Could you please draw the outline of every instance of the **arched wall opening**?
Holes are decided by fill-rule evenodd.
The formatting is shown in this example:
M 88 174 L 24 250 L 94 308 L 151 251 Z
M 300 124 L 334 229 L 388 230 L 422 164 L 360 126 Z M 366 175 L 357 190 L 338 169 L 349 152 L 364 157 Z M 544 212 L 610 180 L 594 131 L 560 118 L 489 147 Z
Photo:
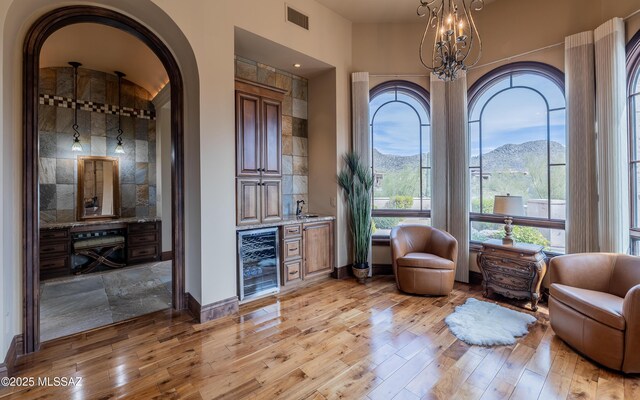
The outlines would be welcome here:
M 37 190 L 31 190 L 38 183 L 37 170 L 33 168 L 33 157 L 26 156 L 34 150 L 33 124 L 35 113 L 32 109 L 34 98 L 33 81 L 37 82 L 37 52 L 29 56 L 29 48 L 35 50 L 51 32 L 62 26 L 77 22 L 92 21 L 130 30 L 159 54 L 170 75 L 172 87 L 181 86 L 181 90 L 171 90 L 176 111 L 172 116 L 173 153 L 172 178 L 176 189 L 172 196 L 175 205 L 174 214 L 174 245 L 176 253 L 173 308 L 185 308 L 184 291 L 190 291 L 194 297 L 200 297 L 200 223 L 199 122 L 199 78 L 195 57 L 188 41 L 174 22 L 161 10 L 150 1 L 136 1 L 94 2 L 92 6 L 82 5 L 56 9 L 67 2 L 34 0 L 30 1 L 14 1 L 6 11 L 3 35 L 2 108 L 2 183 L 5 188 L 2 195 L 2 288 L 1 311 L 2 351 L 6 351 L 14 335 L 23 332 L 25 352 L 37 350 L 39 343 L 37 328 L 38 292 L 33 290 L 38 284 L 36 271 L 38 222 L 37 213 L 33 216 L 33 204 L 37 204 Z M 33 30 L 39 23 L 48 18 L 47 29 Z

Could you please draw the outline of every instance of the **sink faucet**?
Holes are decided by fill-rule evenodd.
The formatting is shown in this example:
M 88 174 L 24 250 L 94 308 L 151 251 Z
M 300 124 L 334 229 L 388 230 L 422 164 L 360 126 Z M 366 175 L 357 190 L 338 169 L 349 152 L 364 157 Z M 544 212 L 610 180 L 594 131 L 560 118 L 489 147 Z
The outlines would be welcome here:
M 306 204 L 304 200 L 298 200 L 296 203 L 296 216 L 301 216 L 302 212 L 302 209 L 305 204 Z

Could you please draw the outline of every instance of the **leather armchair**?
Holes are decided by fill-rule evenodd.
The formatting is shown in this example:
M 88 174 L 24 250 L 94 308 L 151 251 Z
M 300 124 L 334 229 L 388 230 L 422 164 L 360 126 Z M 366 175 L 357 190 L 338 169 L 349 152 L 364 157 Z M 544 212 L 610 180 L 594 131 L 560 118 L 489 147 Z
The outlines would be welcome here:
M 458 244 L 455 238 L 448 233 L 423 225 L 401 225 L 392 229 L 390 236 L 391 246 L 392 265 L 398 289 L 404 292 L 425 295 L 448 295 L 453 288 L 457 258 Z
M 561 255 L 552 259 L 550 265 L 550 288 L 549 309 L 551 325 L 556 334 L 572 347 L 597 362 L 607 367 L 629 373 L 640 373 L 640 257 L 619 254 L 599 253 Z

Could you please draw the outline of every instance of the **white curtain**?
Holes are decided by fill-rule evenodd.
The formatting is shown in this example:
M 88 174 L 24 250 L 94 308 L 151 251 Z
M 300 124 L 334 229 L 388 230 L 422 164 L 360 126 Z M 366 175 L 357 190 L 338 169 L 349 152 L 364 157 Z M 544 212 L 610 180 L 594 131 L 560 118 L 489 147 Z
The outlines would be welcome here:
M 434 75 L 431 76 L 431 100 L 433 172 L 432 199 L 432 226 L 448 232 L 458 240 L 458 260 L 456 272 L 456 280 L 463 282 L 469 282 L 469 203 L 468 138 L 467 89 L 466 74 L 462 71 L 456 80 L 449 82 L 443 82 Z
M 627 162 L 628 156 L 627 113 L 626 90 L 625 35 L 624 21 L 620 18 L 614 18 L 601 25 L 594 31 L 595 47 L 597 144 L 598 155 L 597 160 L 598 185 L 599 201 L 598 205 L 599 223 L 599 250 L 605 252 L 627 253 L 629 248 L 629 174 Z
M 353 143 L 353 150 L 359 154 L 362 161 L 369 167 L 371 166 L 371 136 L 369 122 L 369 72 L 356 72 L 352 74 L 352 121 Z
M 567 139 L 567 192 L 566 245 L 567 253 L 597 252 L 599 248 L 598 239 L 598 206 L 595 117 L 595 68 L 593 31 L 588 31 L 565 37 L 565 80 Z
M 352 127 L 353 151 L 357 153 L 366 167 L 371 168 L 371 137 L 369 119 L 369 72 L 354 72 L 351 77 L 352 83 Z M 371 270 L 372 250 L 370 245 L 368 261 L 369 261 L 370 269 L 369 275 L 371 275 Z

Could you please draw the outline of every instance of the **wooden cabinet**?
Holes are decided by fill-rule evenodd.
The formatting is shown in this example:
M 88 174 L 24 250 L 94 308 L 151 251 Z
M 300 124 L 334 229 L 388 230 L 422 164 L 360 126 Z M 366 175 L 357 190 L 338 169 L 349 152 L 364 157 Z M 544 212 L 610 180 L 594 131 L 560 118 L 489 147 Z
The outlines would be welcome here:
M 282 149 L 282 105 L 281 101 L 267 98 L 261 98 L 261 120 L 262 124 L 261 135 L 261 143 L 262 155 L 261 153 L 262 176 L 267 177 L 280 177 L 282 174 L 282 165 L 281 161 Z
M 260 144 L 261 140 L 260 133 L 260 97 L 246 93 L 240 92 L 236 92 L 236 152 L 237 176 L 260 176 L 262 167 L 261 163 Z
M 161 221 L 138 223 L 127 224 L 127 264 L 135 264 L 148 261 L 159 261 L 161 258 Z
M 537 311 L 540 297 L 540 286 L 546 271 L 545 257 L 542 246 L 520 243 L 509 245 L 503 244 L 501 240 L 492 239 L 483 243 L 482 249 L 478 256 L 478 264 L 483 276 L 483 294 L 487 298 L 492 291 L 511 298 L 523 298 L 530 299 L 532 311 Z
M 237 203 L 236 209 L 237 225 L 261 223 L 261 180 L 259 179 L 241 178 L 243 179 L 236 179 L 237 191 L 236 195 Z
M 294 282 L 301 280 L 302 260 L 301 259 L 293 261 L 284 262 L 283 281 L 283 285 L 290 285 Z
M 237 225 L 246 225 L 267 222 L 276 222 L 282 220 L 282 208 L 281 179 L 242 178 L 237 178 L 237 191 L 236 195 L 237 203 L 237 208 L 236 212 L 237 220 Z
M 238 80 L 236 84 L 236 129 L 237 225 L 242 225 L 280 221 L 282 217 L 281 177 L 282 173 L 282 103 L 284 92 Z
M 282 102 L 284 94 L 275 90 L 242 82 L 236 82 L 236 159 L 237 169 L 236 173 L 238 177 L 280 177 L 282 173 L 282 164 L 281 160 L 282 148 Z
M 282 280 L 281 284 L 286 287 L 294 285 L 302 281 L 303 261 L 302 224 L 282 225 L 280 235 L 281 241 L 280 245 L 281 251 L 281 263 L 282 267 L 281 274 Z
M 316 222 L 303 225 L 303 246 L 304 252 L 303 275 L 306 277 L 324 273 L 328 273 L 332 271 L 334 266 L 333 245 L 333 221 Z
M 284 225 L 281 229 L 281 235 L 282 285 L 286 287 L 295 285 L 307 280 L 329 274 L 334 269 L 334 244 L 333 221 L 321 221 L 308 223 Z
M 141 221 L 134 218 L 128 220 L 114 220 L 97 223 L 78 224 L 76 221 L 63 227 L 42 227 L 40 231 L 40 279 L 44 280 L 69 275 L 77 271 L 72 263 L 77 254 L 74 245 L 89 238 L 118 235 L 119 236 L 126 236 L 124 251 L 126 256 L 126 265 L 132 265 L 152 261 L 159 261 L 161 257 L 161 221 Z
M 71 244 L 71 237 L 69 228 L 63 228 L 59 229 L 40 229 L 40 280 L 44 280 L 69 275 L 71 270 L 70 260 Z
M 282 200 L 281 179 L 263 179 L 261 186 L 261 212 L 262 222 L 269 222 L 280 221 L 282 218 Z

